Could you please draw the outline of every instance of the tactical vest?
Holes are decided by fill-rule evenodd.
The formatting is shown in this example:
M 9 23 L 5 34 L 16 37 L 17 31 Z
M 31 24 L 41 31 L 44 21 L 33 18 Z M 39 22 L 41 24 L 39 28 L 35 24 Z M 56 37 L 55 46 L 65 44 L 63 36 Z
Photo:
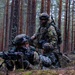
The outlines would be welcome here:
M 43 40 L 47 41 L 48 43 L 49 41 L 48 31 L 47 27 L 40 27 L 38 30 L 39 35 L 37 36 L 38 40 L 38 41 Z
M 47 34 L 48 31 L 46 27 L 39 27 L 37 35 L 37 38 L 35 42 L 35 46 L 41 49 L 44 43 L 50 42 L 49 39 L 48 32 Z
M 58 41 L 57 39 L 57 44 L 61 44 L 62 43 L 61 32 L 59 28 L 57 27 L 56 27 L 52 22 L 48 24 L 47 27 L 40 27 L 38 30 L 39 35 L 38 40 L 46 40 L 44 41 L 50 42 L 50 40 L 48 34 L 48 29 L 51 25 L 52 26 L 55 28 L 57 35 Z

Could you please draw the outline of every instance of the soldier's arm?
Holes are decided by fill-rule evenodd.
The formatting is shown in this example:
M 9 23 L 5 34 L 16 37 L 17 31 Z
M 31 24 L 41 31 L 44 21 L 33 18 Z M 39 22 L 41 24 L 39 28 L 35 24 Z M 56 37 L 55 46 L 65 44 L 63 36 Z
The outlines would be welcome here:
M 32 34 L 34 35 L 30 37 L 32 38 L 30 39 L 35 40 L 39 34 L 39 29 L 41 28 L 38 28 L 38 31 L 34 34 Z
M 36 51 L 36 48 L 34 46 L 30 46 L 31 51 Z
M 32 40 L 36 39 L 36 37 L 37 33 L 36 33 L 32 36 L 31 37 Z
M 50 44 L 54 46 L 55 46 L 56 43 L 57 45 L 57 34 L 55 28 L 52 26 L 51 25 L 48 29 L 48 33 L 50 41 Z

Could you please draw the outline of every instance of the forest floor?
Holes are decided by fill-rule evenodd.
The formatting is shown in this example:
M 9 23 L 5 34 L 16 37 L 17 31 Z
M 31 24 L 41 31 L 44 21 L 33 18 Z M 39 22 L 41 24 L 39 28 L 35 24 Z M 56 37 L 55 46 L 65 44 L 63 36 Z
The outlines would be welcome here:
M 26 71 L 22 69 L 17 70 L 8 72 L 8 75 L 75 75 L 75 54 L 70 54 L 72 55 L 68 55 L 69 57 L 72 61 L 66 64 L 65 62 L 64 65 L 62 68 L 57 69 L 43 70 L 36 70 Z M 0 75 L 6 75 L 6 71 L 0 71 Z

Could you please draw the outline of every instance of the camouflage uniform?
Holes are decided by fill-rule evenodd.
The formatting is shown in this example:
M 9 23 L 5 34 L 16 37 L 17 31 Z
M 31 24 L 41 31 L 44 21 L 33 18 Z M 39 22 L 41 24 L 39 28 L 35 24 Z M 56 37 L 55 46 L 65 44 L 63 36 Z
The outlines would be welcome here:
M 41 25 L 41 23 L 40 23 L 40 26 L 38 30 L 37 33 L 35 33 L 33 36 L 35 37 L 35 39 L 34 42 L 35 44 L 34 44 L 36 47 L 40 48 L 39 45 L 41 45 L 41 48 L 42 48 L 42 45 L 47 42 L 50 43 L 50 45 L 52 45 L 56 49 L 57 48 L 57 40 L 59 39 L 57 38 L 57 33 L 56 33 L 55 27 L 51 25 L 49 26 L 50 22 L 49 22 L 49 15 L 45 13 L 42 13 L 39 18 L 40 19 L 40 22 L 42 21 L 41 19 L 44 19 L 46 21 L 46 23 Z M 44 26 L 43 26 L 44 25 Z M 48 26 L 49 26 L 49 27 Z
M 36 60 L 36 55 L 38 58 L 38 54 L 35 50 L 35 47 L 29 45 L 29 42 L 26 35 L 24 34 L 19 34 L 21 35 L 17 35 L 14 39 L 13 44 L 15 48 L 9 51 L 10 52 L 14 52 L 12 53 L 17 52 L 22 52 L 23 54 L 23 61 L 24 67 L 25 69 L 34 68 L 30 66 L 35 64 L 34 63 L 38 60 L 37 58 Z M 16 66 L 16 68 L 22 68 L 22 63 L 20 59 L 20 61 L 18 60 L 19 61 L 15 62 Z M 27 48 L 26 46 L 27 44 Z M 34 61 L 35 59 L 35 62 Z
M 43 47 L 42 51 L 43 49 L 43 54 L 39 55 L 39 59 L 40 59 L 42 66 L 42 70 L 44 66 L 45 69 L 45 67 L 48 68 L 59 68 L 60 66 L 60 64 L 57 54 L 54 52 L 51 51 L 55 49 L 53 48 L 51 48 L 49 43 L 45 43 L 43 46 Z
M 57 34 L 54 27 L 52 26 L 50 26 L 47 31 L 47 27 L 40 27 L 40 28 L 36 34 L 34 35 L 36 35 L 36 39 L 34 43 L 35 43 L 35 44 L 37 47 L 39 43 L 37 42 L 42 42 L 40 41 L 45 42 L 51 43 L 49 44 L 53 46 L 54 46 L 55 49 L 57 49 Z M 46 26 L 50 24 L 48 22 L 48 24 Z
M 30 38 L 34 40 L 34 45 L 38 48 L 39 51 L 38 52 L 40 54 L 39 57 L 42 62 L 42 63 L 44 66 L 47 66 L 47 67 L 52 65 L 54 63 L 54 66 L 56 66 L 56 63 L 58 62 L 56 57 L 54 53 L 55 52 L 59 50 L 57 49 L 57 40 L 59 39 L 57 38 L 57 34 L 54 26 L 50 25 L 50 21 L 49 21 L 49 15 L 45 13 L 42 13 L 41 16 L 39 18 L 40 19 L 40 26 L 36 34 L 36 33 Z M 50 47 L 49 50 L 47 48 L 44 50 L 49 51 L 43 54 L 40 53 L 41 50 L 40 49 L 43 49 L 44 44 L 49 43 L 49 46 Z M 39 49 L 39 48 L 41 48 Z M 57 49 L 57 50 L 56 50 Z M 42 52 L 43 53 L 43 52 Z M 50 58 L 49 58 L 50 57 Z M 57 62 L 56 61 L 57 61 Z

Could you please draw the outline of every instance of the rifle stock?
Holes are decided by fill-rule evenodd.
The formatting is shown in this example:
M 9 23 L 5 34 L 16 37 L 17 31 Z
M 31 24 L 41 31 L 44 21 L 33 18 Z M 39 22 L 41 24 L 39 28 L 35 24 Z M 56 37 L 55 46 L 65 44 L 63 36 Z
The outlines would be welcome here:
M 72 61 L 68 56 L 63 53 L 57 53 L 61 56 L 63 57 L 68 61 L 66 62 L 71 62 Z
M 23 55 L 22 52 L 18 52 L 10 53 L 0 52 L 0 57 L 5 60 L 14 60 L 21 59 L 22 55 Z
M 66 58 L 68 62 L 71 62 L 72 61 L 69 57 L 64 54 L 61 55 Z

